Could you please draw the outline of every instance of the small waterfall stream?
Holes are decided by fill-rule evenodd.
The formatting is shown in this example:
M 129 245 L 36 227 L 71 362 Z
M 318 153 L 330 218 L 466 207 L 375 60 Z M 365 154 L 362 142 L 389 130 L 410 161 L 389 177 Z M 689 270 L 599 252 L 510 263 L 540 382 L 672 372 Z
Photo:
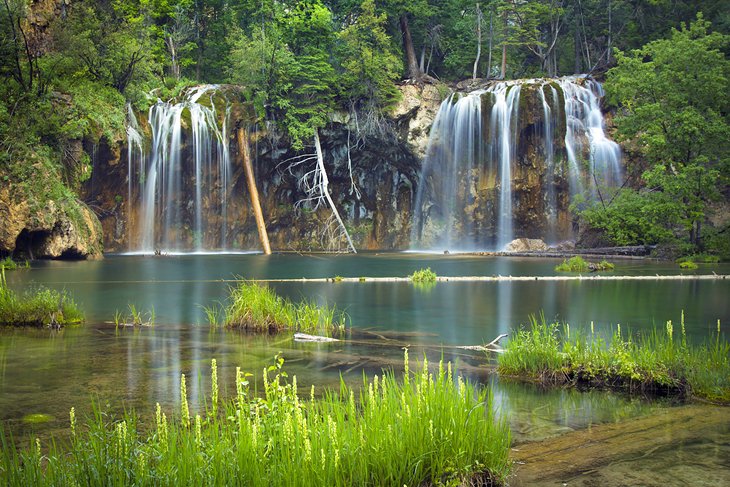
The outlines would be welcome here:
M 217 85 L 205 85 L 191 88 L 178 103 L 159 101 L 149 108 L 148 118 L 151 140 L 147 146 L 138 124 L 131 110 L 127 127 L 128 144 L 129 182 L 128 193 L 130 238 L 129 251 L 149 253 L 159 250 L 167 252 L 221 250 L 227 250 L 228 204 L 232 172 L 228 142 L 228 122 L 230 107 L 226 106 L 225 114 L 217 113 L 213 99 Z M 209 98 L 205 104 L 199 102 L 206 94 Z
M 442 250 L 498 250 L 517 237 L 540 238 L 552 243 L 572 237 L 568 205 L 575 194 L 584 193 L 593 199 L 601 187 L 618 187 L 621 183 L 621 152 L 619 146 L 606 137 L 600 101 L 604 93 L 601 84 L 590 78 L 573 76 L 554 80 L 523 80 L 494 83 L 485 88 L 468 93 L 455 93 L 442 103 L 432 126 L 415 203 L 411 242 L 412 248 Z

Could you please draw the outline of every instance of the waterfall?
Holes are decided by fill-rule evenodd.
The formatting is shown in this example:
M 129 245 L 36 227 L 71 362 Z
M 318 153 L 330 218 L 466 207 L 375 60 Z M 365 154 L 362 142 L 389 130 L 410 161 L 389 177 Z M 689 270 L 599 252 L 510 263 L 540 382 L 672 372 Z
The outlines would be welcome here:
M 513 227 L 512 176 L 512 166 L 516 158 L 516 151 L 519 140 L 516 128 L 518 116 L 520 85 L 509 85 L 505 83 L 498 83 L 488 89 L 496 97 L 491 112 L 491 133 L 493 138 L 490 142 L 492 156 L 492 160 L 498 160 L 500 177 L 499 192 L 499 211 L 497 230 L 497 249 L 501 249 L 513 240 Z
M 555 80 L 523 80 L 493 83 L 481 89 L 467 93 L 454 93 L 442 103 L 432 125 L 415 202 L 411 240 L 412 248 L 442 250 L 499 250 L 516 237 L 541 238 L 550 242 L 572 237 L 568 206 L 571 197 L 588 189 L 588 198 L 594 197 L 602 186 L 614 187 L 621 184 L 621 152 L 619 146 L 606 137 L 600 103 L 603 92 L 601 84 L 587 77 L 568 77 Z
M 604 95 L 602 85 L 591 78 L 572 76 L 558 80 L 565 97 L 566 129 L 565 142 L 570 168 L 570 178 L 571 196 L 585 191 L 586 184 L 593 196 L 602 187 L 620 186 L 622 182 L 621 159 L 621 151 L 619 145 L 605 136 L 603 115 L 600 108 L 600 100 Z M 587 182 L 581 182 L 581 175 L 587 176 Z M 587 171 L 581 165 L 587 163 Z M 587 138 L 588 148 L 584 143 Z M 584 155 L 587 148 L 588 156 Z
M 160 100 L 149 108 L 148 117 L 151 140 L 149 153 L 145 153 L 142 138 L 136 120 L 128 122 L 129 204 L 133 203 L 135 188 L 137 193 L 138 222 L 129 222 L 139 238 L 129 240 L 130 250 L 148 253 L 158 250 L 167 252 L 221 250 L 227 249 L 228 202 L 231 180 L 231 167 L 228 143 L 228 121 L 230 106 L 226 107 L 225 113 L 218 115 L 213 98 L 217 85 L 203 85 L 188 90 L 180 102 L 164 102 Z M 198 103 L 205 94 L 209 96 L 208 103 Z M 219 126 L 219 116 L 223 120 Z

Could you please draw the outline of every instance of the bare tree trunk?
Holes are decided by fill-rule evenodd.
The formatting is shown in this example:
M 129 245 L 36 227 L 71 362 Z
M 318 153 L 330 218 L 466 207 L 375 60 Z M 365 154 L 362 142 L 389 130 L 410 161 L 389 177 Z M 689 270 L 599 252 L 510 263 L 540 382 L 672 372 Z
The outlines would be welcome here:
M 271 250 L 270 245 L 261 207 L 251 162 L 248 132 L 245 128 L 240 127 L 237 132 L 237 138 L 240 152 L 242 156 L 243 165 L 255 218 L 262 247 L 265 255 L 271 255 Z
M 477 32 L 477 52 L 476 57 L 473 68 L 473 79 L 476 79 L 477 77 L 478 66 L 481 54 L 482 33 L 481 26 L 482 14 L 478 3 L 476 3 L 476 10 Z
M 399 21 L 403 39 L 403 45 L 406 56 L 409 78 L 414 79 L 420 79 L 423 73 L 419 68 L 407 17 L 407 14 L 400 15 Z
M 314 133 L 314 139 L 317 161 L 321 172 L 322 182 L 322 192 L 328 203 L 339 225 L 342 230 L 353 253 L 357 253 L 349 234 L 329 193 L 328 184 L 329 183 L 327 173 L 325 169 L 323 157 L 318 131 L 317 128 Z
M 505 79 L 506 74 L 507 54 L 507 42 L 508 20 L 508 16 L 506 11 L 503 16 L 504 24 L 504 29 L 502 43 L 502 58 L 500 75 L 500 79 Z
M 574 73 L 577 74 L 581 73 L 582 69 L 581 56 L 581 43 L 579 29 L 579 22 L 577 12 L 575 16 L 574 39 L 574 58 L 575 62 L 574 67 Z
M 491 77 L 492 58 L 493 36 L 493 10 L 494 9 L 490 8 L 489 27 L 489 45 L 488 60 L 487 64 L 488 68 L 487 69 L 487 78 Z
M 608 0 L 608 28 L 607 51 L 607 57 L 606 61 L 607 65 L 610 65 L 612 54 L 611 50 L 612 40 L 612 4 L 611 0 Z
M 425 57 L 426 47 L 425 43 L 424 43 L 421 50 L 419 68 L 421 72 L 425 72 Z

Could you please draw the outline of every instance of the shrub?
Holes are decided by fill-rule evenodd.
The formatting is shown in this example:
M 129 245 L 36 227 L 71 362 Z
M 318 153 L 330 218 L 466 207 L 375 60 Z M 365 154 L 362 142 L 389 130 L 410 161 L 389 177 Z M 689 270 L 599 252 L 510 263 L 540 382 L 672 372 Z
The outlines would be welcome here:
M 410 277 L 411 281 L 415 283 L 435 283 L 437 279 L 437 275 L 430 268 L 420 269 L 414 272 Z
M 587 262 L 580 256 L 575 256 L 567 260 L 564 259 L 562 263 L 555 267 L 555 271 L 562 272 L 586 272 L 589 270 L 589 266 Z

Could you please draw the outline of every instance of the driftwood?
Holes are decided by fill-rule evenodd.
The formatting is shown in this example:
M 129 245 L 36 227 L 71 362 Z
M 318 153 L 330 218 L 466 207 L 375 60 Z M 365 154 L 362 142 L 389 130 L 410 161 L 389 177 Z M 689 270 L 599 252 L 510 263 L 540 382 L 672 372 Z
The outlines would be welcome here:
M 337 342 L 341 340 L 328 337 L 312 335 L 301 333 L 294 333 L 294 341 L 299 342 L 305 342 L 324 343 Z
M 484 345 L 470 345 L 450 347 L 442 347 L 445 348 L 453 348 L 466 350 L 501 353 L 505 351 L 496 345 L 501 339 L 507 337 L 509 334 L 501 334 L 490 342 Z M 305 334 L 303 333 L 295 333 L 293 339 L 297 342 L 322 343 L 340 342 L 342 340 L 322 336 Z M 387 345 L 400 347 L 409 346 L 386 338 L 384 336 L 373 333 L 376 336 L 387 342 L 394 342 L 392 343 L 381 343 L 381 345 Z M 357 341 L 346 340 L 351 343 L 357 343 Z M 359 343 L 367 343 L 362 341 Z
M 490 352 L 503 353 L 505 350 L 497 346 L 497 343 L 503 338 L 507 337 L 509 334 L 501 334 L 490 342 L 484 345 L 474 345 L 458 346 L 455 348 L 466 350 L 470 350 L 486 352 Z

